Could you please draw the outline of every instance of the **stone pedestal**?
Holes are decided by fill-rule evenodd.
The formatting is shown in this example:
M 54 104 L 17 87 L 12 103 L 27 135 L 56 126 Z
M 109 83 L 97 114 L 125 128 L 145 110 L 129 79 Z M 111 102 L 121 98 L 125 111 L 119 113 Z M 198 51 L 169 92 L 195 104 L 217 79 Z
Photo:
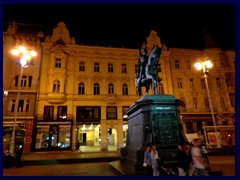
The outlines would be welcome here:
M 125 114 L 128 115 L 128 134 L 126 146 L 125 148 L 127 152 L 127 159 L 131 161 L 135 162 L 136 174 L 138 174 L 138 172 L 141 168 L 143 163 L 144 149 L 145 145 L 156 145 L 159 155 L 164 162 L 165 165 L 172 167 L 177 163 L 175 157 L 177 153 L 178 149 L 177 145 L 187 143 L 187 140 L 183 132 L 178 107 L 184 104 L 183 102 L 177 99 L 171 95 L 145 95 L 131 106 Z

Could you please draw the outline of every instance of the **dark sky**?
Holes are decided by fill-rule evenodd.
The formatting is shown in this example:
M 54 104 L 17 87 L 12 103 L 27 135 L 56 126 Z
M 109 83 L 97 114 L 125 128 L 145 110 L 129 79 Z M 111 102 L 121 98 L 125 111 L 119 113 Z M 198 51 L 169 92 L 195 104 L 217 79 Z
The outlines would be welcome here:
M 43 31 L 45 35 L 52 35 L 52 31 L 56 26 L 58 22 L 62 21 L 66 24 L 67 28 L 70 32 L 70 37 L 75 37 L 78 44 L 93 45 L 97 44 L 103 46 L 111 45 L 115 47 L 137 48 L 137 44 L 144 41 L 152 29 L 156 30 L 162 41 L 170 47 L 177 48 L 182 48 L 201 49 L 205 48 L 203 37 L 204 37 L 203 29 L 207 30 L 214 43 L 223 50 L 235 48 L 235 6 L 228 4 L 218 4 L 194 5 L 174 4 L 170 5 L 156 4 L 146 4 L 142 5 L 138 4 L 132 5 L 85 5 L 81 4 L 69 5 L 71 4 L 61 5 L 57 4 L 51 5 L 27 5 L 15 4 L 9 5 L 3 4 L 3 17 L 4 27 L 9 22 L 14 22 L 24 24 L 34 24 L 31 29 L 39 29 Z

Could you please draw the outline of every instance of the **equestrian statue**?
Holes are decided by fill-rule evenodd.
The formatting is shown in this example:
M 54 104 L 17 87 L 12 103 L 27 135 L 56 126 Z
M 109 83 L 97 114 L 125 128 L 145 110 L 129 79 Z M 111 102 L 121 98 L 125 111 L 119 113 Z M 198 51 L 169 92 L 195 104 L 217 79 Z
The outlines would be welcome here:
M 146 89 L 146 94 L 148 94 L 151 85 L 153 92 L 154 90 L 154 94 L 158 94 L 158 83 L 161 82 L 162 79 L 158 77 L 158 69 L 157 67 L 159 62 L 159 58 L 161 53 L 161 48 L 157 47 L 159 46 L 154 46 L 149 55 L 148 57 L 147 53 L 148 53 L 146 46 L 144 49 L 144 52 L 142 53 L 140 46 L 139 49 L 139 59 L 136 76 L 135 77 L 135 83 L 137 92 L 139 98 L 141 94 L 142 96 L 141 87 L 145 87 Z

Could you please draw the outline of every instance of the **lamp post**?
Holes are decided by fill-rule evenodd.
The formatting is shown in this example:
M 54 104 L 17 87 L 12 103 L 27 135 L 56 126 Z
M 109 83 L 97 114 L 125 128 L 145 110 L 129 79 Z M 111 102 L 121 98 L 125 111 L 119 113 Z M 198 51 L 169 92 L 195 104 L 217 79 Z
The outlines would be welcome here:
M 15 143 L 15 139 L 16 125 L 18 113 L 18 109 L 20 94 L 20 88 L 22 79 L 23 71 L 23 69 L 28 66 L 26 66 L 28 61 L 33 57 L 37 55 L 36 51 L 32 50 L 28 50 L 26 47 L 22 46 L 18 46 L 16 49 L 12 49 L 11 52 L 12 55 L 17 56 L 20 58 L 21 70 L 20 76 L 18 84 L 17 98 L 16 100 L 14 112 L 14 122 L 12 134 L 10 145 L 10 149 L 11 155 L 14 155 Z
M 217 148 L 221 148 L 221 143 L 219 137 L 218 139 L 218 134 L 215 118 L 214 116 L 212 104 L 209 90 L 208 83 L 209 69 L 212 68 L 212 64 L 210 60 L 205 60 L 201 59 L 200 62 L 195 63 L 194 66 L 195 66 L 197 70 L 202 70 L 203 76 L 202 76 L 205 81 L 208 97 L 209 103 L 210 108 L 213 122 L 213 123 L 216 135 Z

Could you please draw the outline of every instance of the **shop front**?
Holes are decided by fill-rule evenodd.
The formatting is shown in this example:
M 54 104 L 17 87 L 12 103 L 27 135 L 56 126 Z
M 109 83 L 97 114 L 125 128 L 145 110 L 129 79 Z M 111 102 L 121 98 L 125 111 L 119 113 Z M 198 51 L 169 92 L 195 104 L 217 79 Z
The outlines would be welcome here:
M 72 121 L 67 120 L 69 121 L 45 121 L 37 122 L 34 128 L 35 132 L 34 142 L 34 146 L 33 151 L 42 151 L 61 150 L 69 150 L 71 149 L 72 131 Z

